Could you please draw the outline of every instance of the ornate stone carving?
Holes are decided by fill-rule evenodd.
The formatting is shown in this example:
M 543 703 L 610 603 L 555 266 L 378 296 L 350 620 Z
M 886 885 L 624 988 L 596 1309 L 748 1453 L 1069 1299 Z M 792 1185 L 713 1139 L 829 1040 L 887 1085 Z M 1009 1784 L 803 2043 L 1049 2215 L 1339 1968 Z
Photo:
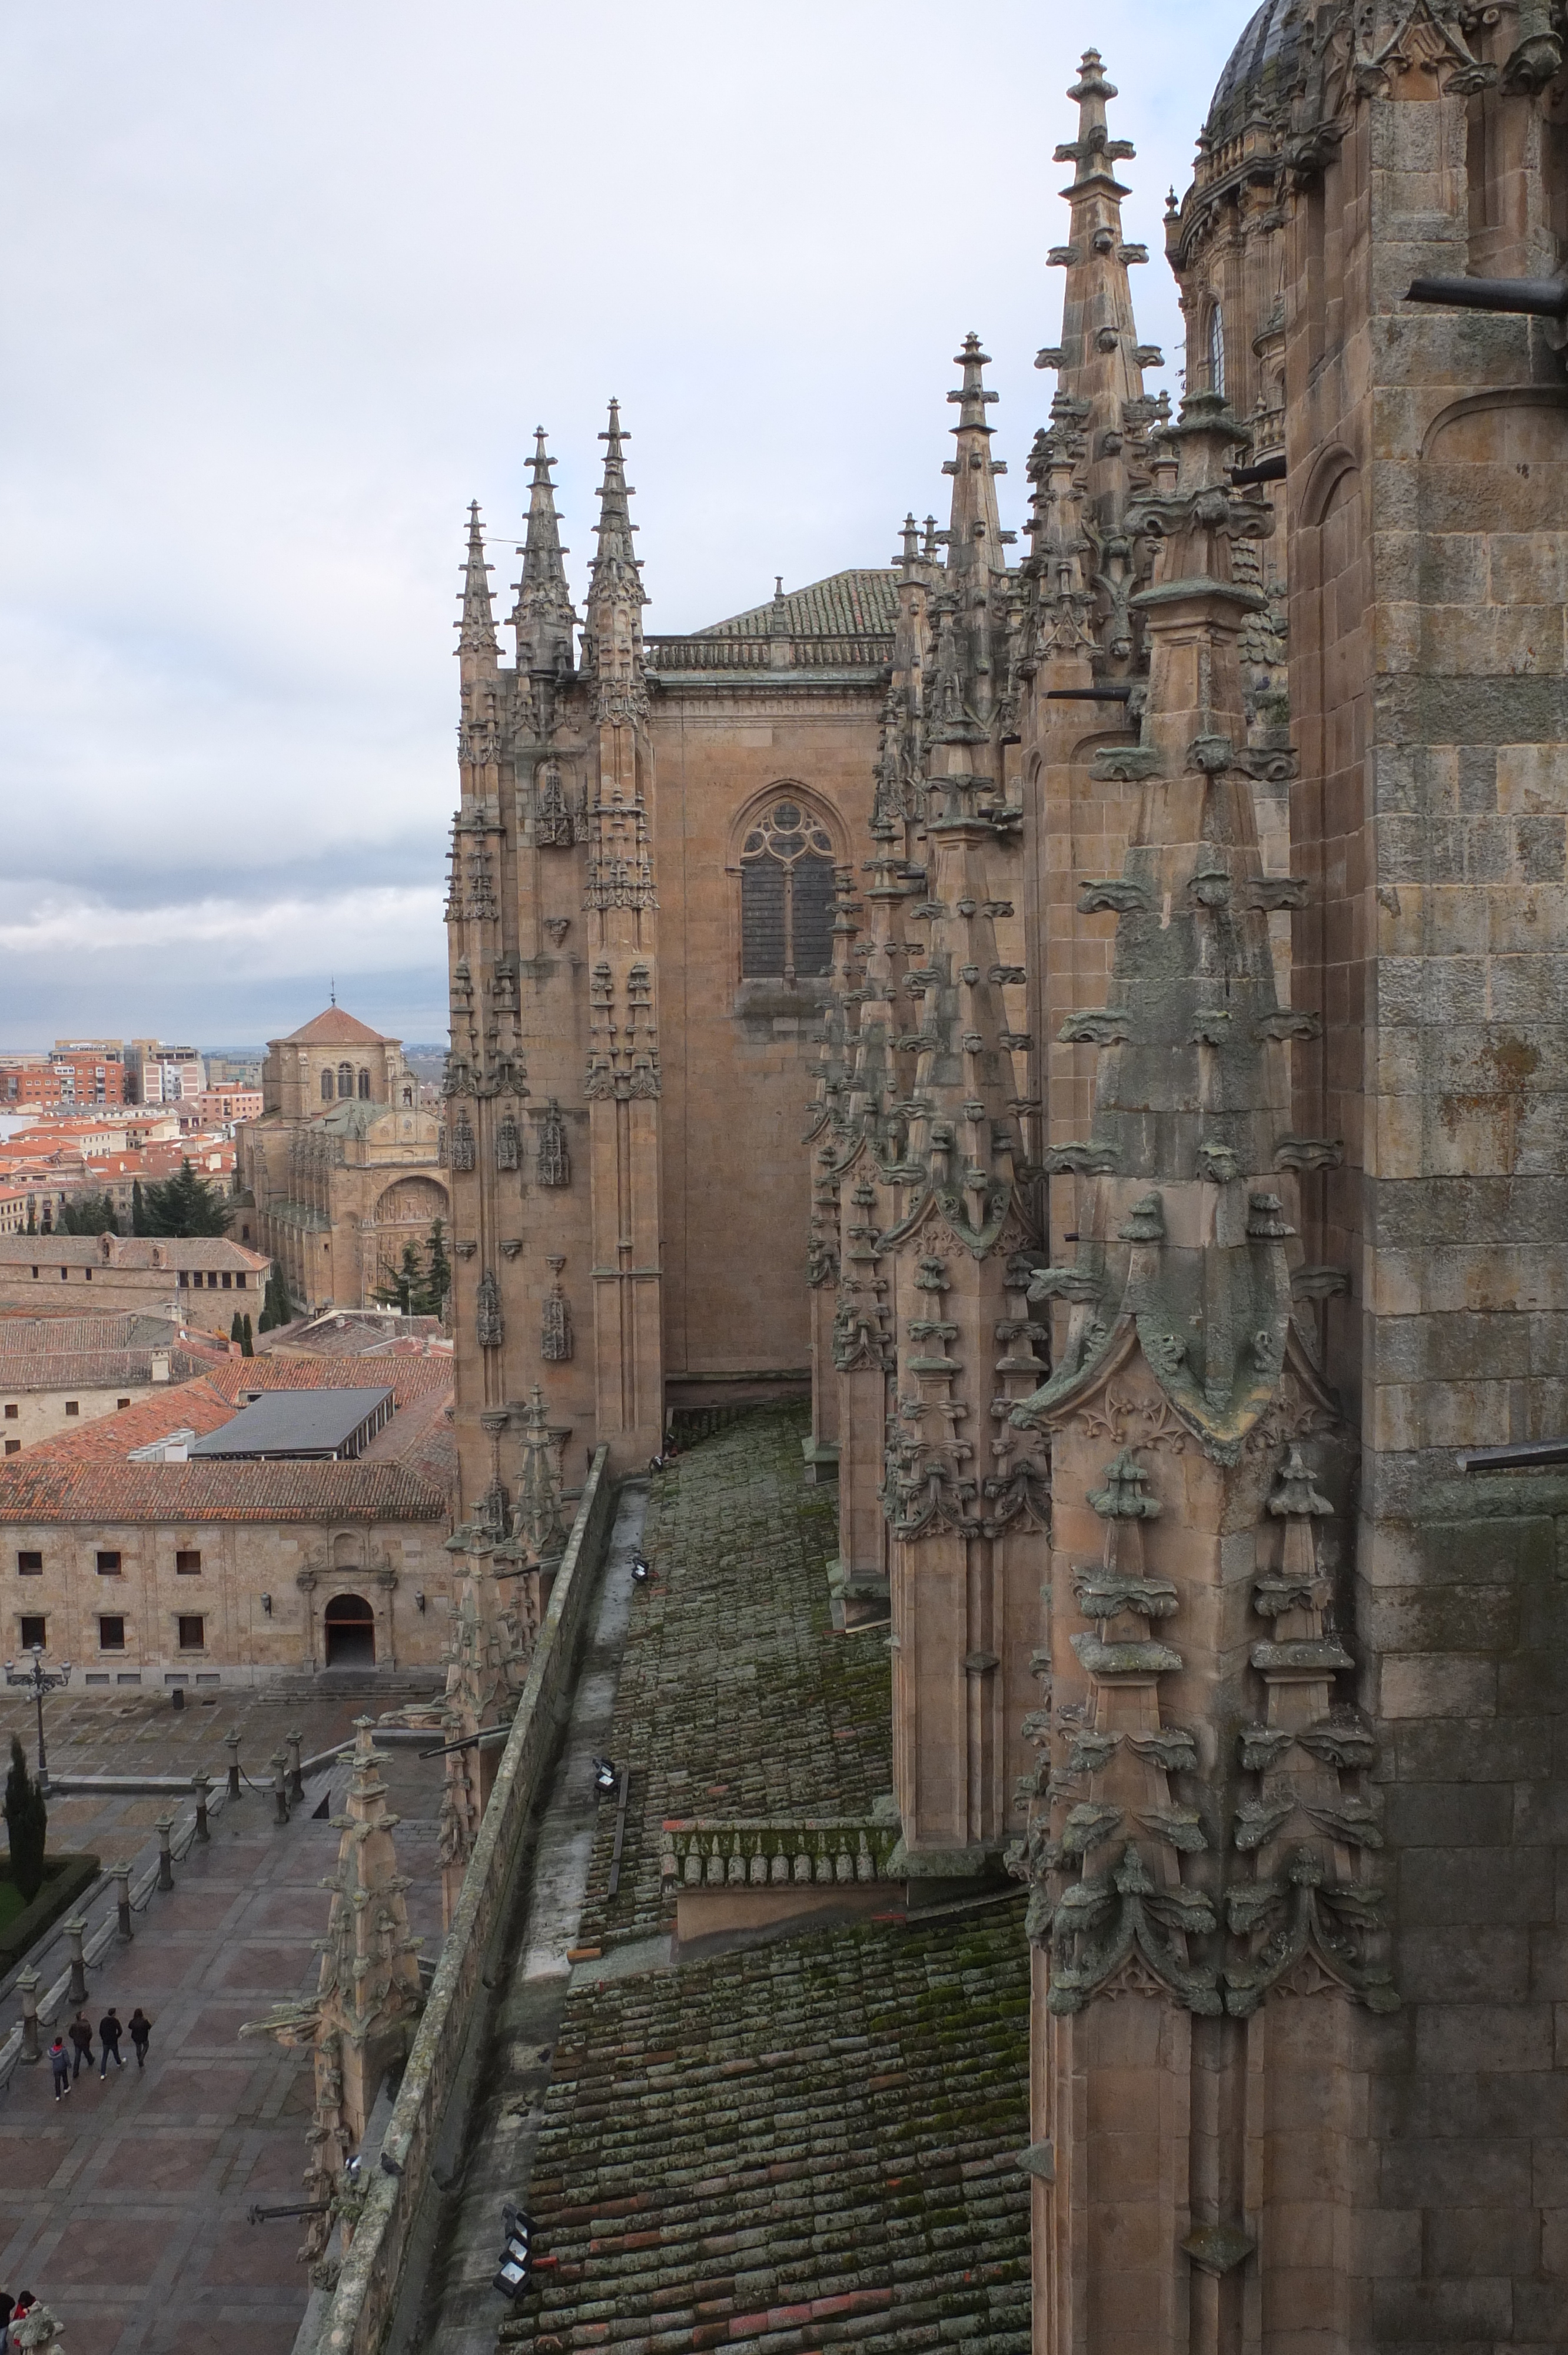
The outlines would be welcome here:
M 537 1136 L 536 1178 L 540 1187 L 563 1188 L 570 1184 L 570 1164 L 564 1121 L 557 1100 L 551 1098 L 538 1118 Z
M 497 1124 L 495 1134 L 495 1160 L 498 1172 L 511 1172 L 519 1168 L 521 1158 L 521 1139 L 515 1118 L 508 1112 Z
M 449 1130 L 449 1157 L 452 1171 L 460 1173 L 471 1173 L 476 1167 L 476 1148 L 474 1129 L 466 1113 L 460 1111 Z
M 564 1362 L 571 1359 L 575 1347 L 569 1306 L 558 1277 L 566 1263 L 562 1256 L 551 1256 L 547 1262 L 555 1280 L 543 1305 L 541 1353 L 546 1362 Z
M 476 1296 L 476 1337 L 481 1349 L 498 1349 L 503 1346 L 504 1331 L 500 1286 L 493 1271 L 487 1269 L 482 1276 Z

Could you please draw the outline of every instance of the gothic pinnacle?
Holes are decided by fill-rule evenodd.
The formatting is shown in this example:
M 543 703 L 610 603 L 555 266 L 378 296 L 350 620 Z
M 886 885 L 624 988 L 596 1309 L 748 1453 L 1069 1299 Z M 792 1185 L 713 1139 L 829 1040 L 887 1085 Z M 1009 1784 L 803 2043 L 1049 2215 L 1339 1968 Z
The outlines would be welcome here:
M 555 462 L 547 453 L 544 428 L 536 428 L 535 451 L 527 462 L 532 476 L 522 573 L 511 622 L 516 633 L 519 667 L 530 671 L 552 671 L 570 667 L 576 619 L 566 578 L 550 472 Z
M 952 429 L 958 446 L 954 458 L 945 463 L 944 471 L 954 477 L 948 549 L 948 567 L 950 573 L 978 571 L 981 578 L 1005 568 L 993 478 L 1006 468 L 990 456 L 990 439 L 993 430 L 986 421 L 986 407 L 997 400 L 997 393 L 983 387 L 982 370 L 990 363 L 977 335 L 969 333 L 954 362 L 962 368 L 962 385 L 948 394 L 948 402 L 959 406 L 959 422 Z
M 461 618 L 454 626 L 459 632 L 459 655 L 465 659 L 465 675 L 468 668 L 494 670 L 499 651 L 488 581 L 490 567 L 486 560 L 478 503 L 471 503 Z

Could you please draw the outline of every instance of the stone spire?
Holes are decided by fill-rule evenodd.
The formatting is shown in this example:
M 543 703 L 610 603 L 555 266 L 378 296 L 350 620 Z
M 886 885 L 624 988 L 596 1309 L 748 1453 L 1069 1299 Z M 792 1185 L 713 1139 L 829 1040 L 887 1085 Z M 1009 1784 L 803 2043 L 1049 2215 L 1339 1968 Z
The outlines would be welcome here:
M 1106 102 L 1116 94 L 1096 50 L 1085 52 L 1079 80 L 1067 92 L 1079 107 L 1079 136 L 1055 149 L 1056 160 L 1075 164 L 1075 178 L 1063 194 L 1070 208 L 1070 242 L 1051 250 L 1049 261 L 1065 271 L 1061 342 L 1038 353 L 1036 366 L 1059 372 L 1050 424 L 1037 435 L 1028 466 L 1032 485 L 1031 558 L 1041 655 L 1092 664 L 1096 676 L 1120 678 L 1137 668 L 1137 631 L 1130 602 L 1147 574 L 1150 553 L 1128 538 L 1124 521 L 1128 498 L 1149 482 L 1149 431 L 1169 414 L 1165 398 L 1144 393 L 1143 369 L 1162 364 L 1160 353 L 1139 342 L 1128 268 L 1149 259 L 1144 246 L 1125 242 L 1119 207 L 1128 192 L 1110 166 L 1135 154 L 1131 143 L 1108 136 Z
M 461 618 L 455 625 L 459 633 L 459 654 L 464 689 L 481 678 L 494 679 L 498 670 L 499 654 L 488 576 L 492 568 L 487 564 L 478 503 L 471 503 L 468 546 L 464 572 Z
M 610 400 L 608 429 L 599 437 L 607 444 L 599 522 L 595 527 L 598 548 L 591 571 L 586 608 L 585 656 L 599 685 L 599 717 L 641 717 L 647 707 L 642 670 L 641 607 L 646 601 L 632 539 L 637 527 L 630 521 L 623 446 L 629 437 L 620 428 L 618 401 Z
M 982 371 L 990 362 L 976 334 L 969 332 L 954 361 L 962 370 L 962 385 L 948 394 L 948 402 L 959 408 L 959 420 L 952 431 L 959 448 L 942 468 L 953 482 L 948 544 L 948 571 L 972 573 L 983 581 L 1003 567 L 1002 540 L 993 477 L 1006 471 L 1004 463 L 992 461 L 989 447 L 993 430 L 986 421 L 986 409 L 999 399 L 996 392 L 984 387 Z M 913 517 L 906 527 L 906 548 L 909 548 L 913 535 Z
M 516 604 L 510 618 L 516 635 L 518 669 L 556 674 L 572 668 L 576 619 L 566 577 L 550 471 L 555 462 L 547 453 L 544 428 L 536 429 L 535 453 L 526 461 L 533 474 L 522 570 Z

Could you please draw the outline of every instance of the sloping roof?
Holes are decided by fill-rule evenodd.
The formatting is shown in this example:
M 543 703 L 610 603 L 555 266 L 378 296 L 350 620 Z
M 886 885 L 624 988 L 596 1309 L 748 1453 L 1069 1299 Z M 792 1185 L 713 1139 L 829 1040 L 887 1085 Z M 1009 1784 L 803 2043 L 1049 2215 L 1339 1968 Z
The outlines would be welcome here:
M 361 1463 L 397 1462 L 450 1496 L 455 1495 L 458 1472 L 456 1434 L 450 1413 L 450 1391 L 432 1391 L 427 1397 L 412 1401 L 374 1436 L 362 1454 Z
M 238 1404 L 252 1391 L 343 1388 L 344 1369 L 341 1358 L 276 1354 L 249 1358 L 229 1358 L 225 1364 L 213 1369 L 209 1378 L 220 1391 Z M 450 1357 L 437 1358 L 389 1358 L 377 1363 L 376 1373 L 392 1391 L 397 1410 L 435 1391 L 445 1394 L 453 1387 L 454 1370 Z
M 329 1046 L 372 1045 L 392 1043 L 339 1007 L 331 1006 L 281 1041 L 270 1043 Z
M 168 1356 L 170 1376 L 179 1381 L 220 1360 L 228 1354 L 222 1344 L 208 1348 L 182 1336 L 168 1321 L 128 1312 L 121 1316 L 50 1317 L 21 1313 L 0 1316 L 0 1391 L 14 1394 L 32 1391 L 114 1390 L 145 1386 L 153 1381 L 153 1353 Z
M 199 1434 L 217 1429 L 236 1417 L 235 1403 L 205 1375 L 159 1391 L 114 1414 L 100 1417 L 75 1430 L 38 1442 L 22 1451 L 28 1464 L 123 1463 L 136 1449 L 154 1444 L 180 1429 L 188 1429 Z
M 312 1319 L 304 1319 L 268 1334 L 257 1346 L 268 1351 L 294 1351 L 331 1358 L 356 1358 L 366 1356 L 423 1356 L 432 1345 L 442 1346 L 450 1359 L 450 1343 L 436 1316 L 403 1316 L 392 1310 L 329 1310 Z
M 791 636 L 893 634 L 897 615 L 897 571 L 889 568 L 844 570 L 690 634 L 697 636 L 768 637 L 776 634 Z
M 1216 144 L 1238 133 L 1252 116 L 1268 116 L 1283 103 L 1303 40 L 1302 12 L 1295 0 L 1265 0 L 1244 27 L 1215 87 L 1205 128 L 1209 140 Z
M 109 1237 L 113 1251 L 106 1255 L 101 1248 L 104 1238 L 54 1234 L 0 1237 L 0 1267 L 31 1264 L 102 1267 L 106 1273 L 158 1272 L 173 1275 L 176 1269 L 263 1271 L 270 1263 L 266 1256 L 221 1237 Z M 153 1258 L 155 1250 L 164 1254 L 161 1265 Z
M 387 1521 L 445 1522 L 449 1514 L 446 1495 L 398 1464 L 323 1462 L 130 1464 L 53 1464 L 27 1451 L 0 1465 L 0 1525 L 69 1523 L 109 1526 L 149 1523 Z

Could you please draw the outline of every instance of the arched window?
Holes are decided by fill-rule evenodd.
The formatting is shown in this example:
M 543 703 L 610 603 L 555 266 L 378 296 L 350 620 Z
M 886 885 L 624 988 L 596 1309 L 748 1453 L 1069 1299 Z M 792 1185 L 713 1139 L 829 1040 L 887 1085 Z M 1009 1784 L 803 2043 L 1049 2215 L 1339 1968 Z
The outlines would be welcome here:
M 339 1098 L 352 1098 L 354 1092 L 354 1071 L 351 1064 L 344 1062 L 339 1065 L 337 1074 L 337 1094 Z
M 331 1069 L 323 1069 L 321 1075 L 321 1093 L 323 1101 L 329 1103 L 334 1099 L 334 1082 Z
M 367 1069 L 360 1068 L 357 1076 L 357 1093 L 360 1101 L 369 1101 L 371 1096 L 371 1074 Z
M 406 1107 L 411 1107 L 413 1103 L 413 1091 L 411 1086 L 405 1084 L 402 1089 L 401 1103 Z
M 832 970 L 833 870 L 831 839 L 823 824 L 794 798 L 780 798 L 749 827 L 741 849 L 741 969 L 743 978 L 796 978 L 826 975 Z
M 1224 332 L 1222 310 L 1216 303 L 1212 312 L 1209 325 L 1208 346 L 1209 389 L 1223 396 L 1226 391 Z

